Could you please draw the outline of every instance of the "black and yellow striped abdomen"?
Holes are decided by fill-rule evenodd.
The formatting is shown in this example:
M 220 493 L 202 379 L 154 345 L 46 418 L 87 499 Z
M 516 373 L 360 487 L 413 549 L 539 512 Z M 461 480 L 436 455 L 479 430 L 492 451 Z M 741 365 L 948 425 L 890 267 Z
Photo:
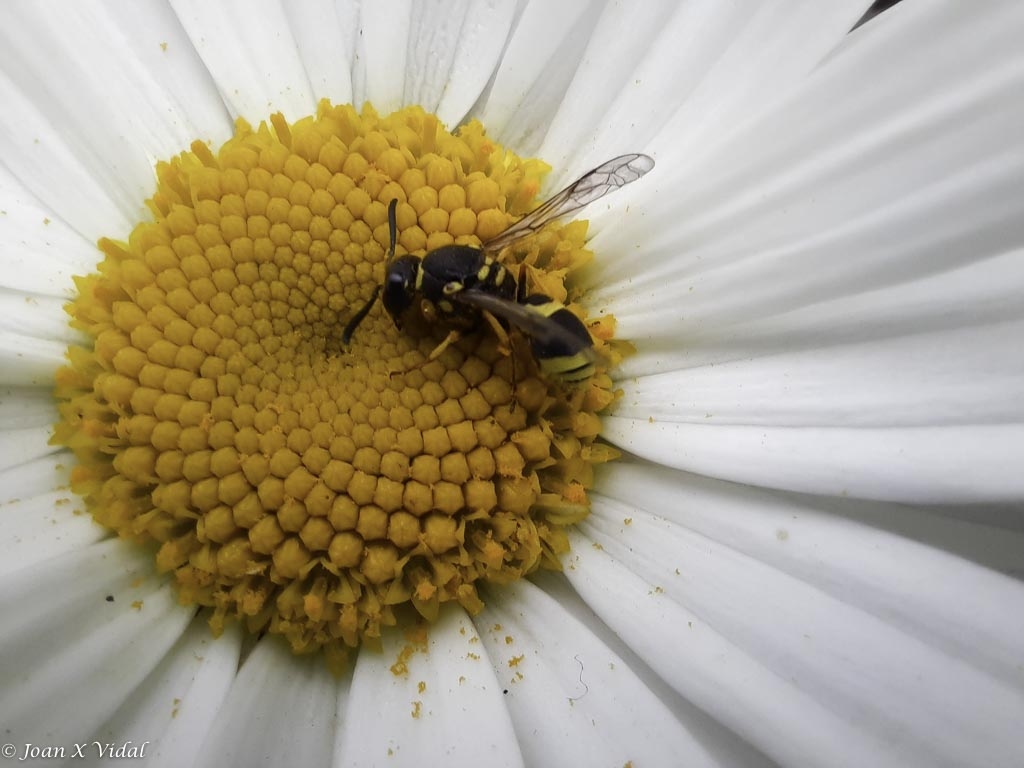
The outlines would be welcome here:
M 569 382 L 583 381 L 593 376 L 595 355 L 593 349 L 593 342 L 588 330 L 581 320 L 562 304 L 542 294 L 533 294 L 521 302 L 525 309 L 546 319 L 550 323 L 562 329 L 564 333 L 531 335 L 531 349 L 544 374 Z

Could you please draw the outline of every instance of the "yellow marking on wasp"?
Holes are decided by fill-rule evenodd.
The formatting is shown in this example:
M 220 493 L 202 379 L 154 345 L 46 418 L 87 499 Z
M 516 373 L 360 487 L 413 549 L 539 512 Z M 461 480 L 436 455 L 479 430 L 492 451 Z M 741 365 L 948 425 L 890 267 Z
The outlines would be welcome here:
M 581 352 L 574 355 L 543 359 L 539 361 L 541 369 L 545 374 L 558 377 L 567 382 L 580 381 L 590 378 L 594 374 L 595 368 L 593 363 L 589 358 L 586 352 Z
M 550 300 L 542 304 L 523 304 L 528 311 L 533 312 L 545 318 L 549 318 L 566 307 L 562 304 L 553 300 Z

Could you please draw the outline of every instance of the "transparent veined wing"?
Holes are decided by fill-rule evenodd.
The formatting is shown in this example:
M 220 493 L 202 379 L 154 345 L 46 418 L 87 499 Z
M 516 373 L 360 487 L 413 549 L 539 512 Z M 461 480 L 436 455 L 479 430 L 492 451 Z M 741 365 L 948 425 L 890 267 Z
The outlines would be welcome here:
M 613 158 L 587 173 L 559 192 L 494 238 L 484 243 L 483 247 L 488 251 L 497 252 L 518 240 L 535 233 L 552 221 L 572 213 L 616 190 L 639 179 L 654 167 L 654 160 L 647 155 L 632 153 Z

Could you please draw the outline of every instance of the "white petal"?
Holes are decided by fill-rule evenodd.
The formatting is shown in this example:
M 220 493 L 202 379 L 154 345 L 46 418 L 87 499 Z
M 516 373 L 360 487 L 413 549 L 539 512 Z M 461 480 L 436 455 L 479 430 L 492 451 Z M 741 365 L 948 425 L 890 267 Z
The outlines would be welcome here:
M 632 515 L 638 510 L 623 505 L 603 508 L 608 515 L 584 526 L 573 542 L 574 557 L 566 575 L 597 613 L 676 689 L 781 764 L 801 764 L 801 755 L 814 754 L 823 765 L 1008 765 L 1021 758 L 1012 725 L 1024 713 L 1021 689 L 1004 683 L 798 581 L 671 524 L 641 513 L 624 526 L 622 512 Z
M 823 348 L 754 357 L 621 381 L 624 395 L 615 415 L 605 421 L 605 436 L 634 452 L 669 465 L 722 478 L 792 490 L 883 499 L 937 501 L 1016 499 L 1024 495 L 1024 481 L 1017 470 L 1014 445 L 1024 429 L 1024 404 L 1018 394 L 1024 390 L 1024 320 L 974 324 L 965 319 L 963 328 L 827 346 Z M 1000 301 L 989 301 L 981 311 L 999 313 Z M 1024 274 L 1006 277 L 1006 285 L 1024 284 Z
M 53 210 L 41 204 L 4 166 L 0 166 L 0 241 L 5 245 L 0 260 L 0 287 L 46 296 L 64 297 L 72 294 L 74 288 L 71 277 L 93 271 L 101 255 L 95 246 L 54 215 Z
M 669 683 L 780 762 L 780 749 L 814 736 L 797 723 L 780 722 L 794 713 L 781 708 L 763 723 L 777 731 L 756 734 L 736 721 L 735 696 L 757 709 L 763 690 L 752 682 L 722 681 L 705 691 L 704 681 L 663 665 L 658 640 L 648 640 L 643 627 L 662 626 L 665 642 L 689 642 L 693 629 L 712 628 L 729 653 L 737 648 L 824 707 L 848 721 L 854 730 L 828 747 L 859 755 L 881 746 L 890 756 L 864 760 L 871 765 L 1011 765 L 1023 756 L 1015 725 L 1024 713 L 1024 677 L 1019 664 L 1024 629 L 1024 585 L 946 553 L 858 523 L 845 515 L 857 513 L 857 504 L 816 509 L 814 499 L 769 494 L 642 466 L 616 466 L 599 484 L 605 493 L 594 496 L 594 511 L 572 549 L 583 561 L 566 574 L 597 612 L 651 665 L 667 673 Z M 648 610 L 678 616 L 691 612 L 693 625 L 673 633 L 663 621 L 631 615 L 628 593 L 610 584 L 635 573 L 636 589 L 649 589 Z M 702 672 L 711 680 L 728 673 L 715 662 Z M 832 764 L 830 752 L 821 752 L 824 764 Z
M 0 586 L 0 610 L 11 619 L 0 624 L 0 644 L 5 662 L 0 670 L 0 716 L 9 732 L 34 743 L 67 744 L 79 742 L 105 722 L 163 657 L 189 623 L 193 612 L 180 606 L 164 580 L 152 576 L 152 555 L 122 541 L 109 539 L 7 575 Z
M 16 387 L 46 386 L 51 384 L 56 370 L 65 363 L 65 356 L 69 342 L 76 340 L 77 336 L 69 329 L 61 300 L 53 297 L 28 295 L 18 292 L 0 292 L 0 386 Z
M 581 595 L 623 640 L 679 693 L 726 725 L 780 764 L 800 765 L 802 756 L 815 755 L 824 765 L 887 765 L 893 761 L 882 745 L 869 738 L 860 739 L 854 727 L 820 707 L 793 682 L 777 677 L 769 666 L 764 666 L 692 612 L 668 598 L 653 585 L 633 574 L 580 533 L 571 534 L 573 552 L 565 573 Z
M 1 500 L 4 535 L 0 539 L 0 574 L 12 573 L 56 556 L 84 548 L 109 536 L 109 531 L 96 524 L 84 508 L 83 501 L 69 490 L 46 490 L 33 495 Z M 25 467 L 20 467 L 0 475 L 0 484 L 7 475 L 26 471 Z M 52 458 L 28 464 L 30 470 L 39 465 L 46 466 Z M 66 455 L 64 461 L 72 461 Z
M 40 387 L 0 389 L 0 472 L 55 453 L 61 449 L 49 442 L 57 416 L 52 393 Z
M 488 591 L 485 609 L 475 621 L 483 630 L 482 637 L 507 692 L 506 699 L 527 765 L 545 765 L 556 761 L 568 765 L 657 765 L 684 764 L 688 766 L 736 765 L 734 751 L 726 763 L 707 746 L 706 717 L 689 712 L 685 726 L 624 660 L 579 621 L 571 617 L 562 603 L 526 581 Z
M 885 18 L 866 26 L 857 39 L 813 74 L 805 88 L 761 120 L 674 169 L 687 180 L 674 196 L 660 198 L 650 185 L 660 168 L 635 187 L 647 203 L 642 216 L 628 216 L 598 239 L 611 242 L 653 231 L 650 264 L 641 269 L 627 259 L 603 259 L 594 273 L 606 282 L 593 296 L 620 318 L 620 333 L 637 341 L 642 353 L 624 368 L 624 376 L 685 369 L 680 375 L 625 385 L 623 418 L 608 420 L 607 435 L 647 458 L 718 477 L 800 491 L 913 501 L 999 501 L 1024 496 L 1013 456 L 1024 426 L 1018 397 L 1024 378 L 1024 357 L 1019 342 L 1024 314 L 1019 296 L 1024 286 L 1024 144 L 1024 61 L 1018 44 L 1024 21 L 1018 4 L 993 5 L 994 14 L 967 14 L 959 4 L 917 4 L 888 26 Z M 875 71 L 876 86 L 857 89 Z M 927 66 L 932 51 L 943 67 Z M 674 423 L 646 423 L 660 416 Z
M 414 5 L 407 55 L 403 99 L 404 104 L 418 104 L 436 113 L 443 122 L 452 127 L 461 122 L 484 90 L 504 49 L 512 27 L 516 6 L 515 0 L 494 0 L 484 3 L 467 0 L 450 0 L 442 4 Z
M 590 168 L 623 151 L 646 149 L 657 155 L 666 146 L 680 152 L 696 152 L 707 136 L 713 136 L 754 115 L 804 77 L 848 32 L 868 4 L 862 0 L 840 3 L 775 3 L 757 8 L 675 3 L 614 4 L 607 6 L 588 45 L 580 67 L 555 116 L 539 154 L 559 167 L 572 164 Z M 654 137 L 664 130 L 664 139 Z
M 213 722 L 197 757 L 196 766 L 247 765 L 283 765 L 324 766 L 329 764 L 335 728 L 336 683 L 327 671 L 320 656 L 296 657 L 280 638 L 271 636 L 261 640 L 243 664 Z
M 0 539 L 0 574 L 11 573 L 60 554 L 84 547 L 109 535 L 108 531 L 96 524 L 84 510 L 85 503 L 68 488 L 68 469 L 75 461 L 69 452 L 56 450 L 44 445 L 56 416 L 51 392 L 40 389 L 6 391 L 0 397 L 0 449 L 6 456 L 6 467 L 0 470 L 0 501 L 4 534 Z M 28 459 L 34 453 L 38 458 Z M 27 436 L 29 442 L 21 442 Z
M 18 335 L 39 341 L 52 340 L 60 341 L 65 345 L 82 338 L 69 328 L 68 317 L 64 310 L 64 300 L 55 296 L 32 296 L 19 291 L 0 290 L 0 333 Z
M 200 614 L 167 653 L 161 662 L 112 717 L 90 740 L 119 747 L 129 741 L 136 747 L 145 742 L 146 765 L 173 768 L 192 764 L 237 672 L 242 633 L 237 625 L 230 627 L 220 638 L 213 638 L 204 617 Z M 114 767 L 123 763 L 125 759 L 110 758 L 99 760 L 87 760 L 84 764 Z M 97 758 L 95 746 L 91 746 L 86 757 Z
M 1020 475 L 1017 454 L 1024 438 L 1024 424 L 959 426 L 943 428 L 911 427 L 864 429 L 853 427 L 792 427 L 726 426 L 661 423 L 610 417 L 602 420 L 602 435 L 637 455 L 665 465 L 718 478 L 779 489 L 869 499 L 930 503 L 996 502 L 1013 501 L 1024 497 L 1024 479 Z
M 943 425 L 1024 421 L 1024 402 L 1017 395 L 1024 391 L 1024 318 L 1018 321 L 860 342 L 749 358 L 620 381 L 625 394 L 615 412 L 617 416 L 719 425 L 854 426 L 858 427 Z
M 317 98 L 306 72 L 290 26 L 284 4 L 275 0 L 229 0 L 212 4 L 193 0 L 172 0 L 171 4 L 190 41 L 207 69 L 232 117 L 243 117 L 256 124 L 275 111 L 281 111 L 289 121 L 314 113 Z
M 58 418 L 56 403 L 50 387 L 7 387 L 0 390 L 0 437 L 4 430 L 48 426 L 52 426 Z
M 1018 662 L 1020 634 L 1024 633 L 1024 613 L 1005 610 L 1024 599 L 1024 584 L 989 569 L 1024 574 L 1024 540 L 1018 508 L 1004 521 L 987 521 L 981 508 L 920 507 L 841 500 L 774 492 L 711 480 L 643 463 L 617 462 L 600 473 L 596 487 L 602 499 L 598 516 L 629 539 L 632 534 L 622 521 L 638 508 L 791 575 L 912 633 L 951 654 L 1003 675 Z
M 0 472 L 0 502 L 8 502 L 14 500 L 28 498 L 53 491 L 67 486 L 69 477 L 68 469 L 74 462 L 69 453 L 55 453 L 26 463 L 17 468 Z
M 53 430 L 51 426 L 39 426 L 20 429 L 7 429 L 0 431 L 0 472 L 2 472 L 58 451 L 60 449 L 47 443 Z
M 644 265 L 628 259 L 603 259 L 590 276 L 602 285 L 594 301 L 620 315 L 622 335 L 636 339 L 657 339 L 672 347 L 730 343 L 768 322 L 806 334 L 807 322 L 826 311 L 824 303 L 921 280 L 1018 250 L 1024 236 L 1024 198 L 1018 193 L 1024 174 L 1024 58 L 1018 44 L 1024 25 L 1020 5 L 992 5 L 998 12 L 975 15 L 956 3 L 917 3 L 923 34 L 916 25 L 887 25 L 884 18 L 862 28 L 880 30 L 870 41 L 828 61 L 795 95 L 746 128 L 697 154 L 665 160 L 636 187 L 634 201 L 644 212 L 602 232 L 598 245 L 625 254 L 644 241 Z M 908 311 L 916 316 L 927 309 L 913 304 Z
M 352 3 L 329 0 L 313 0 L 285 5 L 282 10 L 287 14 L 295 42 L 314 95 L 318 98 L 326 97 L 336 104 L 353 103 L 352 82 L 352 69 L 359 31 L 359 7 Z
M 475 628 L 461 609 L 443 611 L 439 620 L 429 628 L 429 639 L 425 648 L 414 644 L 397 631 L 384 632 L 381 653 L 364 649 L 359 653 L 353 673 L 350 697 L 335 765 L 421 766 L 427 764 L 451 766 L 518 766 L 523 764 L 500 685 Z M 408 655 L 406 674 L 393 672 L 391 667 Z
M 132 203 L 116 200 L 116 185 L 104 183 L 105 172 L 94 172 L 88 150 L 66 142 L 46 115 L 42 114 L 24 93 L 18 90 L 7 71 L 0 71 L 0 98 L 6 107 L 0 113 L 0 128 L 3 138 L 5 163 L 12 174 L 51 211 L 50 217 L 59 217 L 70 227 L 87 238 L 92 234 L 101 232 L 128 233 L 132 219 L 142 213 L 143 190 L 139 189 Z
M 146 71 L 138 76 L 141 84 L 136 87 L 144 91 L 139 97 L 153 101 L 151 130 L 167 139 L 151 151 L 151 160 L 163 160 L 185 148 L 191 140 L 197 139 L 217 144 L 229 138 L 234 130 L 232 120 L 203 61 L 191 43 L 172 6 L 167 0 L 118 6 L 113 14 L 104 0 L 92 0 L 93 4 L 88 11 L 90 18 L 98 17 L 100 9 L 111 17 L 103 23 L 117 25 L 112 34 L 102 30 L 96 35 L 98 42 L 92 44 L 93 48 L 101 46 L 113 34 L 124 42 L 132 58 L 132 66 Z M 125 65 L 124 52 L 114 52 L 115 65 Z M 129 99 L 125 107 L 132 110 L 136 105 Z
M 535 155 L 546 131 L 579 65 L 582 54 L 599 16 L 599 3 L 588 0 L 569 0 L 555 4 L 537 0 L 526 3 L 515 23 L 511 36 L 483 101 L 473 112 L 495 138 L 524 155 Z
M 397 0 L 389 4 L 369 3 L 360 5 L 359 33 L 353 67 L 353 101 L 357 106 L 368 100 L 382 114 L 401 108 L 406 74 L 406 61 L 409 54 L 407 43 L 410 35 L 412 22 L 412 0 Z
M 623 367 L 623 377 L 730 362 L 740 359 L 806 350 L 815 355 L 845 354 L 841 347 L 870 350 L 870 343 L 909 344 L 920 337 L 922 345 L 932 344 L 946 332 L 973 334 L 974 345 L 988 335 L 996 342 L 1024 315 L 1017 298 L 1024 287 L 1024 249 L 1018 248 L 932 274 L 925 274 L 909 282 L 894 275 L 891 284 L 871 289 L 859 284 L 853 276 L 845 294 L 820 302 L 813 301 L 749 322 L 714 324 L 703 330 L 674 324 L 680 335 L 673 340 L 654 337 L 637 356 L 628 359 Z M 638 326 L 655 327 L 658 323 L 634 316 Z M 955 334 L 949 334 L 949 343 L 964 346 Z M 944 365 L 948 356 L 944 356 L 930 365 Z M 916 366 L 924 362 L 921 355 L 913 357 Z M 672 318 L 663 318 L 662 325 L 673 325 Z M 1015 365 L 1015 354 L 1003 367 Z M 965 220 L 961 228 L 976 227 Z M 895 259 L 891 265 L 894 270 L 901 265 Z M 959 347 L 951 358 L 964 353 Z
M 701 12 L 690 4 L 661 1 L 641 4 L 611 3 L 605 5 L 582 52 L 578 67 L 553 116 L 542 124 L 547 129 L 537 154 L 564 172 L 564 166 L 571 164 L 593 167 L 609 157 L 641 147 L 632 143 L 635 130 L 619 136 L 608 134 L 608 141 L 617 142 L 616 149 L 608 153 L 606 141 L 594 146 L 603 131 L 606 116 L 618 99 L 629 101 L 637 96 L 642 101 L 654 96 L 654 89 L 669 87 L 669 79 L 665 75 L 644 81 L 639 72 L 648 60 L 664 57 L 653 69 L 665 73 L 672 64 L 668 46 L 661 43 L 679 35 L 681 27 L 699 25 Z M 716 17 L 725 19 L 724 26 L 733 33 L 739 24 L 726 13 Z M 686 92 L 685 82 L 671 102 L 677 107 Z M 550 183 L 556 189 L 568 180 L 556 173 Z M 685 44 L 670 47 L 677 59 Z M 715 40 L 715 31 L 706 29 L 708 39 Z M 593 163 L 594 154 L 600 154 L 601 158 Z M 577 161 L 581 154 L 590 161 Z M 710 18 L 704 22 L 714 26 Z
M 0 472 L 0 501 L 5 513 L 5 536 L 0 538 L 0 552 L 3 556 L 0 572 L 9 573 L 96 540 L 105 534 L 94 524 L 89 516 L 78 511 L 84 505 L 68 490 L 69 466 L 73 464 L 73 459 L 67 452 L 56 452 Z
M 100 2 L 84 2 L 61 7 L 59 24 L 49 11 L 33 4 L 11 5 L 0 31 L 0 94 L 6 107 L 0 114 L 0 132 L 5 138 L 4 165 L 46 206 L 89 241 L 104 235 L 126 235 L 132 223 L 146 214 L 142 201 L 153 192 L 153 160 L 179 152 L 199 131 L 188 115 L 194 115 L 210 131 L 211 114 L 202 95 L 210 85 L 199 77 L 194 55 L 176 24 L 163 6 L 149 3 L 146 14 L 137 9 L 116 10 Z M 167 44 L 168 56 L 160 47 L 161 41 Z M 221 112 L 220 125 L 228 126 Z
M 488 3 L 475 3 L 464 0 L 450 0 L 441 4 L 424 5 L 402 2 L 385 5 L 369 4 L 362 5 L 353 74 L 355 104 L 369 100 L 379 112 L 385 113 L 413 103 L 435 113 L 452 128 L 464 118 L 486 87 L 512 28 L 516 4 L 510 0 L 494 0 Z

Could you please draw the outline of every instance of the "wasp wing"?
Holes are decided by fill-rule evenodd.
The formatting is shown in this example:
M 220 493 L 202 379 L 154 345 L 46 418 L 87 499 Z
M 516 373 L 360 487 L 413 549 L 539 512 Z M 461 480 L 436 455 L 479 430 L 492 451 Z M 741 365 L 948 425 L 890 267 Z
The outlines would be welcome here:
M 481 310 L 486 311 L 516 327 L 544 348 L 558 350 L 560 354 L 581 354 L 593 362 L 596 358 L 587 329 L 580 321 L 581 332 L 586 334 L 585 340 L 543 313 L 532 310 L 526 305 L 506 300 L 485 292 L 470 289 L 459 292 L 455 296 L 457 300 Z M 565 312 L 570 311 L 562 307 Z
M 486 250 L 497 252 L 520 239 L 537 232 L 550 222 L 580 209 L 613 191 L 639 179 L 654 167 L 654 160 L 646 155 L 634 153 L 620 156 L 606 162 L 586 174 L 559 192 L 497 236 L 483 244 Z

